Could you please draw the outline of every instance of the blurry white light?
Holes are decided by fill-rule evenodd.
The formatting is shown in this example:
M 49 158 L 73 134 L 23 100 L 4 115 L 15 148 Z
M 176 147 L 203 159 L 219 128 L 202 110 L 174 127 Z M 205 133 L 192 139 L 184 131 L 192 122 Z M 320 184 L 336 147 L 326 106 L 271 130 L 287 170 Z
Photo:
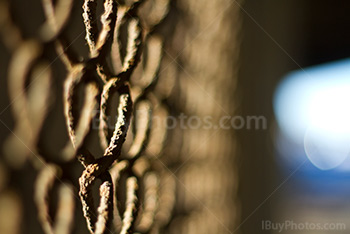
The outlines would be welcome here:
M 305 149 L 306 156 L 315 166 L 323 170 L 327 170 L 335 168 L 342 165 L 345 169 L 347 161 L 350 166 L 349 152 L 350 154 L 350 58 L 342 61 L 314 67 L 292 73 L 285 78 L 279 86 L 276 93 L 274 106 L 278 124 L 283 134 L 288 138 Z

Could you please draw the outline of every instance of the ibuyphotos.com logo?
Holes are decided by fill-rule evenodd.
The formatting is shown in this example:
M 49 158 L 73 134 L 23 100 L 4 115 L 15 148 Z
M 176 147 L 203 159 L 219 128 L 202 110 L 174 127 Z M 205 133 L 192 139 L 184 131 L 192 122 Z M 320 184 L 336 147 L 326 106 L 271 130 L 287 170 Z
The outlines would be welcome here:
M 284 231 L 342 231 L 346 230 L 346 225 L 345 223 L 323 222 L 296 222 L 292 220 L 287 220 L 283 222 L 273 222 L 269 220 L 263 220 L 262 223 L 262 230 L 270 231 L 271 230 L 276 231 L 280 233 Z
M 265 130 L 268 128 L 267 123 L 268 122 L 265 116 L 242 116 L 238 115 L 232 116 L 223 116 L 219 118 L 215 118 L 212 116 L 189 116 L 181 112 L 178 116 L 167 116 L 164 118 L 157 116 L 152 116 L 152 123 L 158 126 L 163 126 L 167 129 L 172 129 L 176 128 L 185 129 L 210 129 L 214 130 L 219 129 L 227 130 L 231 129 L 238 130 Z M 118 118 L 118 116 L 107 116 L 106 123 L 109 129 L 113 129 Z M 94 118 L 92 124 L 93 129 L 99 129 L 100 122 L 100 118 Z M 145 110 L 136 110 L 135 116 L 146 116 Z M 94 115 L 98 116 L 98 112 Z

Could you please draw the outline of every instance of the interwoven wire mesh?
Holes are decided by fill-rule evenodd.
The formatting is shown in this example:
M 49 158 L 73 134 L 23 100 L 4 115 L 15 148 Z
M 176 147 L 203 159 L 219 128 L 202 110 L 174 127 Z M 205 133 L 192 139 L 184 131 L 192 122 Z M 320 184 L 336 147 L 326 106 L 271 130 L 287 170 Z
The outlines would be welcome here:
M 179 20 L 177 30 L 174 34 L 174 40 L 183 43 L 179 45 L 181 53 L 176 53 L 177 60 L 176 64 L 178 73 L 182 100 L 181 113 L 186 113 L 186 116 L 198 116 L 201 120 L 210 117 L 212 123 L 218 123 L 225 116 L 234 116 L 237 106 L 236 84 L 238 75 L 238 65 L 240 38 L 240 27 L 241 23 L 240 14 L 241 1 L 222 0 L 210 1 L 203 1 L 190 0 L 181 2 L 180 9 L 186 19 Z M 183 143 L 181 149 L 181 165 L 175 169 L 178 180 L 178 191 L 179 197 L 176 210 L 185 215 L 176 216 L 170 226 L 173 233 L 239 233 L 239 204 L 237 196 L 238 180 L 238 164 L 236 154 L 237 150 L 236 139 L 234 132 L 214 126 L 213 128 L 188 128 L 183 131 Z
M 0 0 L 0 20 L 2 44 L 10 58 L 7 68 L 8 103 L 2 113 L 8 109 L 12 109 L 11 124 L 2 121 L 10 133 L 6 138 L 0 164 L 3 181 L 0 181 L 0 205 L 6 203 L 10 222 L 0 224 L 1 233 L 118 233 L 232 233 L 237 225 L 238 205 L 236 196 L 237 182 L 235 151 L 235 138 L 231 131 L 184 128 L 180 126 L 170 129 L 166 122 L 168 115 L 177 116 L 181 113 L 203 117 L 210 115 L 215 121 L 224 115 L 233 115 L 232 103 L 235 97 L 235 81 L 237 77 L 238 37 L 240 23 L 238 6 L 227 0 L 214 1 L 128 0 L 123 1 L 107 0 L 102 1 L 44 0 L 34 3 L 23 17 L 14 1 Z M 28 32 L 25 21 L 38 14 L 38 23 Z M 0 209 L 0 220 L 5 220 L 4 209 Z M 10 188 L 18 186 L 23 193 Z M 24 184 L 14 186 L 19 181 Z

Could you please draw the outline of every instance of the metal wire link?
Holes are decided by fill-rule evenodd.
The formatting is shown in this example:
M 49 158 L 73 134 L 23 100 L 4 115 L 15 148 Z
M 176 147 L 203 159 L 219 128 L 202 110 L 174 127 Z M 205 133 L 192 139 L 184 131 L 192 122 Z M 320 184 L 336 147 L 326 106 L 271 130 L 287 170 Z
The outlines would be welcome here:
M 49 213 L 49 207 L 48 202 L 50 189 L 54 186 L 54 182 L 60 177 L 60 168 L 52 164 L 50 164 L 41 170 L 36 182 L 35 189 L 35 198 L 37 206 L 40 207 L 39 212 L 39 219 L 45 232 L 50 233 L 62 234 L 69 233 L 72 227 L 74 218 L 74 206 L 75 201 L 73 193 L 73 189 L 71 185 L 66 183 L 61 183 L 59 186 L 59 196 L 58 207 L 54 227 Z
M 69 17 L 70 11 L 65 11 L 64 16 L 62 8 L 69 5 L 69 1 L 59 1 L 59 10 L 54 13 L 58 13 L 62 17 L 56 20 L 55 16 L 42 25 L 41 32 L 45 32 L 38 35 L 38 39 L 24 39 L 19 28 L 12 23 L 6 30 L 2 31 L 3 38 L 17 38 L 14 42 L 8 44 L 8 48 L 13 54 L 8 75 L 10 99 L 12 103 L 12 108 L 16 126 L 14 133 L 7 141 L 5 145 L 5 151 L 8 155 L 8 157 L 15 167 L 21 167 L 28 158 L 39 171 L 35 186 L 35 201 L 39 212 L 38 215 L 39 220 L 45 233 L 54 233 L 64 234 L 71 233 L 74 220 L 74 189 L 71 181 L 62 182 L 61 177 L 63 173 L 59 165 L 48 162 L 48 158 L 44 155 L 40 155 L 40 150 L 38 144 L 40 136 L 51 102 L 52 70 L 44 54 L 46 47 L 56 39 L 61 33 L 66 22 Z M 58 190 L 58 205 L 54 222 L 49 213 L 49 204 L 52 203 L 49 193 L 53 188 L 57 179 L 60 183 Z M 2 11 L 10 12 L 9 3 L 2 1 Z M 10 15 L 5 15 L 1 24 L 5 22 L 12 22 Z M 43 1 L 45 10 L 52 7 L 48 1 Z M 56 26 L 49 29 L 48 25 Z M 22 143 L 18 145 L 18 140 Z
M 80 180 L 80 194 L 82 201 L 85 216 L 87 220 L 89 228 L 92 233 L 98 233 L 99 221 L 107 224 L 110 220 L 109 213 L 105 213 L 102 219 L 102 213 L 94 214 L 94 209 L 91 191 L 91 188 L 96 179 L 106 174 L 108 169 L 115 160 L 117 160 L 121 153 L 121 147 L 125 139 L 128 128 L 131 115 L 131 101 L 128 86 L 123 85 L 124 82 L 130 80 L 130 76 L 140 59 L 141 39 L 141 27 L 136 12 L 141 2 L 134 2 L 132 5 L 120 7 L 120 15 L 117 20 L 116 27 L 116 37 L 121 48 L 121 36 L 125 36 L 120 33 L 122 27 L 126 25 L 128 29 L 125 55 L 120 63 L 122 68 L 116 77 L 108 76 L 108 73 L 103 73 L 105 66 L 99 65 L 107 62 L 103 62 L 97 65 L 97 72 L 104 83 L 103 90 L 101 95 L 100 114 L 100 134 L 101 144 L 105 149 L 103 157 L 87 165 Z M 135 226 L 136 218 L 138 211 L 137 206 L 140 199 L 137 190 L 140 179 L 145 175 L 142 173 L 135 177 L 133 170 L 135 163 L 141 156 L 147 144 L 150 131 L 151 122 L 152 104 L 148 99 L 147 94 L 151 91 L 157 81 L 161 55 L 161 44 L 158 40 L 157 47 L 159 53 L 155 53 L 156 63 L 155 67 L 148 68 L 146 73 L 142 76 L 142 80 L 148 79 L 149 84 L 144 87 L 131 86 L 135 89 L 138 88 L 142 90 L 135 99 L 135 108 L 144 105 L 146 114 L 141 117 L 143 121 L 137 119 L 139 116 L 134 113 L 134 117 L 132 123 L 134 135 L 132 144 L 129 150 L 124 157 L 129 163 L 124 168 L 129 168 L 126 183 L 126 202 L 124 211 L 116 212 L 116 214 L 123 213 L 123 217 L 115 222 L 116 229 L 120 228 L 120 233 L 129 233 Z M 96 6 L 91 3 L 86 1 L 84 5 L 84 11 L 85 23 L 87 34 L 86 40 L 90 47 L 90 54 L 92 58 L 98 54 L 94 51 L 97 32 L 96 25 L 92 23 L 94 13 Z M 112 137 L 109 136 L 108 121 L 108 117 L 110 112 L 112 96 L 116 91 L 119 95 L 118 117 Z M 149 46 L 155 46 L 151 43 L 156 40 L 144 35 L 146 46 L 150 40 Z M 146 210 L 152 209 L 149 204 L 148 194 L 143 196 L 145 200 Z M 150 229 L 152 225 L 139 225 L 144 232 Z M 110 201 L 110 196 L 101 197 L 100 201 Z M 150 58 L 144 58 L 148 63 L 152 65 Z M 119 58 L 121 58 L 122 51 L 119 47 Z M 126 170 L 118 171 L 118 175 Z M 101 203 L 100 208 L 107 205 Z M 95 227 L 96 217 L 97 214 L 97 222 Z M 143 214 L 139 214 L 141 218 Z
M 10 137 L 6 145 L 11 155 L 17 155 L 18 161 L 24 163 L 28 158 L 39 172 L 35 185 L 35 200 L 39 213 L 39 220 L 45 233 L 71 234 L 74 224 L 75 190 L 71 175 L 65 168 L 76 160 L 80 161 L 84 168 L 79 180 L 79 195 L 88 229 L 92 233 L 106 233 L 114 230 L 120 233 L 157 233 L 169 220 L 174 201 L 168 198 L 171 192 L 174 197 L 174 184 L 171 178 L 156 160 L 161 156 L 167 134 L 165 126 L 156 125 L 152 129 L 152 119 L 155 114 L 163 113 L 162 120 L 166 118 L 167 108 L 161 100 L 167 97 L 158 95 L 154 90 L 157 84 L 163 51 L 163 36 L 155 30 L 168 12 L 169 0 L 150 0 L 144 3 L 140 0 L 120 2 L 113 0 L 105 0 L 100 24 L 97 19 L 98 2 L 94 0 L 85 0 L 83 4 L 83 18 L 86 34 L 85 38 L 89 49 L 89 58 L 83 58 L 70 48 L 66 33 L 71 18 L 74 0 L 41 0 L 46 18 L 36 38 L 24 39 L 19 28 L 12 22 L 10 14 L 4 14 L 0 19 L 0 25 L 8 25 L 1 29 L 1 33 L 13 55 L 8 77 L 10 94 L 16 127 L 15 134 L 18 138 Z M 64 103 L 63 113 L 65 117 L 69 140 L 60 152 L 52 154 L 54 159 L 45 154 L 38 144 L 50 106 L 53 72 L 45 53 L 52 44 L 67 70 L 63 93 Z M 96 129 L 92 128 L 92 121 L 99 119 L 98 133 L 103 155 L 93 155 L 89 149 L 89 137 Z M 109 126 L 110 117 L 114 110 L 114 97 L 118 98 L 117 119 L 113 127 Z M 93 195 L 95 182 L 101 180 L 99 187 L 99 206 L 95 208 Z M 10 12 L 7 1 L 2 1 L 0 6 L 1 12 Z M 26 147 L 20 148 L 14 153 L 13 149 L 18 145 L 19 138 Z M 159 150 L 147 150 L 148 145 L 156 145 Z M 52 213 L 52 203 L 57 203 L 57 210 Z M 55 202 L 50 195 L 54 192 L 58 194 Z M 11 42 L 6 39 L 10 36 L 16 40 Z M 51 213 L 57 214 L 52 218 Z M 143 65 L 138 66 L 141 60 Z M 126 140 L 126 146 L 122 147 Z

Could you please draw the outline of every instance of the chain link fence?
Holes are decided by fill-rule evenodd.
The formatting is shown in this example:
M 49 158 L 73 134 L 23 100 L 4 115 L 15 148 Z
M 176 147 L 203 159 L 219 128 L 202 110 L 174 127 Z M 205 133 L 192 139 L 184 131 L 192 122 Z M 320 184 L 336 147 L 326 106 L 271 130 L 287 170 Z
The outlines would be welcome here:
M 199 128 L 191 129 L 178 126 L 169 129 L 168 116 L 177 116 L 181 113 L 197 117 L 212 116 L 215 122 L 222 116 L 234 114 L 238 65 L 240 20 L 238 2 L 224 0 L 216 1 L 127 0 L 123 1 L 107 0 L 101 1 L 45 0 L 28 3 L 0 0 L 0 24 L 2 59 L 4 67 L 2 83 L 4 100 L 1 107 L 1 123 L 5 129 L 1 137 L 3 144 L 0 162 L 0 233 L 196 233 L 237 233 L 239 210 L 237 196 L 236 139 L 232 131 L 221 129 L 211 130 Z

